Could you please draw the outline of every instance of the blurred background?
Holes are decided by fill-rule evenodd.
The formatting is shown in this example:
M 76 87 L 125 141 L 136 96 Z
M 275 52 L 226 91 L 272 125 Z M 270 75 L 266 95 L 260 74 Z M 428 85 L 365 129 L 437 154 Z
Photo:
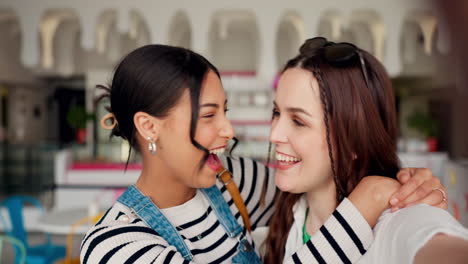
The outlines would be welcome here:
M 109 139 L 109 132 L 100 128 L 99 121 L 108 102 L 95 103 L 94 98 L 99 95 L 95 85 L 110 83 L 113 69 L 122 57 L 130 51 L 143 45 L 157 43 L 186 47 L 204 55 L 219 68 L 230 105 L 229 117 L 241 142 L 233 154 L 263 160 L 267 157 L 271 106 L 277 75 L 286 61 L 297 53 L 300 45 L 307 37 L 324 36 L 331 40 L 351 42 L 375 55 L 386 67 L 394 84 L 400 131 L 398 149 L 403 166 L 430 168 L 449 190 L 449 211 L 467 227 L 468 223 L 468 135 L 466 76 L 464 44 L 468 44 L 463 33 L 463 9 L 456 5 L 419 0 L 359 0 L 351 1 L 339 0 L 317 1 L 296 0 L 284 1 L 222 1 L 98 0 L 1 0 L 0 5 L 0 200 L 22 195 L 36 198 L 45 209 L 45 213 L 30 207 L 21 208 L 24 229 L 37 239 L 38 234 L 51 233 L 60 241 L 71 231 L 71 225 L 83 217 L 94 216 L 114 201 L 125 187 L 135 182 L 141 168 L 138 155 L 131 156 L 128 170 L 123 172 L 130 146 L 118 139 Z M 81 231 L 74 230 L 75 239 L 88 228 L 85 224 Z M 5 223 L 0 229 L 5 233 L 11 224 Z M 3 207 L 1 212 L 9 222 L 7 209 Z

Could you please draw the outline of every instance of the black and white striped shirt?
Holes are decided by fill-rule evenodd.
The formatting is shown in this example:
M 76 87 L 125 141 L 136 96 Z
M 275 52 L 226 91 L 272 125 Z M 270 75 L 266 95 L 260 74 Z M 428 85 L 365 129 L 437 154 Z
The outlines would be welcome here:
M 143 221 L 131 212 L 129 208 L 117 202 L 111 207 L 92 229 L 90 229 L 82 241 L 80 258 L 82 263 L 86 264 L 103 263 L 188 263 L 177 250 L 174 246 L 170 245 Z M 236 255 L 239 242 L 237 238 L 229 238 L 218 220 L 209 203 L 201 192 L 197 191 L 195 197 L 182 205 L 160 210 L 179 231 L 194 257 L 192 263 L 231 263 L 231 259 Z M 274 184 L 273 173 L 262 164 L 249 159 L 241 158 L 220 157 L 224 166 L 231 171 L 234 180 L 239 189 L 248 211 L 252 228 L 266 226 L 272 214 L 274 198 L 277 190 Z M 219 180 L 217 185 L 235 217 L 240 225 L 244 226 L 242 218 L 229 193 Z M 361 253 L 352 240 L 345 240 L 344 245 L 340 244 L 340 249 L 348 253 Z M 267 178 L 268 185 L 265 205 L 261 206 L 259 202 L 265 177 Z M 328 230 L 331 236 L 347 236 L 346 231 L 342 227 L 335 230 Z M 243 234 L 253 244 L 251 236 L 244 227 Z M 346 219 L 352 219 L 354 215 L 342 215 Z M 311 252 L 308 246 L 304 246 L 304 250 Z M 360 235 L 360 230 L 354 230 L 355 234 Z M 328 252 L 319 252 L 323 255 Z M 371 244 L 367 240 L 365 244 Z M 294 261 L 291 257 L 290 261 Z

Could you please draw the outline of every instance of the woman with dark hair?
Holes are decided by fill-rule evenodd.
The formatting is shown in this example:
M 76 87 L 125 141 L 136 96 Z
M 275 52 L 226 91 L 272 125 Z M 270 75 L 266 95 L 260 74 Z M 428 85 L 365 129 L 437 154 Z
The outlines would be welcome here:
M 272 130 L 269 138 L 276 148 L 276 185 L 281 190 L 271 222 L 266 244 L 265 262 L 270 263 L 292 259 L 294 263 L 347 263 L 357 258 L 337 249 L 331 237 L 327 235 L 327 230 L 342 222 L 339 208 L 352 196 L 359 183 L 368 180 L 375 181 L 375 187 L 385 201 L 398 189 L 400 184 L 395 179 L 400 166 L 396 151 L 397 129 L 394 96 L 390 80 L 383 66 L 370 54 L 349 43 L 334 43 L 318 37 L 306 41 L 300 48 L 300 54 L 287 63 L 280 79 L 274 104 Z M 466 263 L 468 247 L 468 232 L 445 210 L 424 205 L 415 205 L 392 213 L 389 209 L 381 214 L 374 230 L 374 243 L 366 250 L 366 244 L 350 232 L 350 236 L 341 238 L 355 240 L 363 257 L 356 263 L 444 263 Z M 336 254 L 321 255 L 324 246 L 335 248 Z M 441 256 L 432 259 L 428 262 L 427 257 L 434 254 L 434 248 L 446 260 L 441 262 Z M 445 192 L 435 187 L 434 192 L 446 199 Z M 368 175 L 383 175 L 380 179 L 370 179 Z M 349 220 L 347 230 L 356 224 Z M 335 222 L 326 221 L 331 215 L 335 218 Z M 432 250 L 420 249 L 427 244 Z M 312 249 L 304 251 L 304 245 Z
M 227 102 L 217 69 L 203 57 L 187 49 L 160 45 L 147 45 L 128 54 L 116 68 L 112 82 L 105 95 L 110 97 L 110 113 L 103 118 L 101 125 L 112 130 L 112 135 L 121 137 L 142 154 L 143 169 L 137 182 L 128 188 L 83 239 L 81 251 L 81 263 L 261 263 L 249 231 L 267 224 L 273 211 L 273 201 L 276 194 L 272 172 L 262 164 L 248 159 L 220 156 L 233 136 L 233 129 L 225 114 L 227 110 Z M 367 248 L 371 241 L 369 222 L 377 220 L 368 212 L 382 212 L 378 205 L 365 205 L 369 198 L 366 194 L 375 192 L 364 183 L 360 192 L 356 192 L 355 207 L 365 208 L 364 219 L 352 204 L 348 204 L 343 215 L 344 223 L 349 219 L 361 218 L 366 229 L 353 231 L 363 239 Z M 419 169 L 402 190 L 402 198 L 424 186 L 442 187 L 435 177 L 426 171 Z M 359 250 L 351 240 L 340 242 L 341 250 L 348 254 L 359 255 Z M 331 236 L 346 235 L 346 230 L 330 230 Z M 423 190 L 415 195 L 417 199 L 432 196 Z M 263 182 L 267 182 L 263 204 L 260 203 Z M 224 166 L 232 175 L 232 180 L 221 171 Z M 321 254 L 334 254 L 334 249 L 324 249 Z M 439 203 L 438 197 L 436 202 L 427 201 L 431 204 Z

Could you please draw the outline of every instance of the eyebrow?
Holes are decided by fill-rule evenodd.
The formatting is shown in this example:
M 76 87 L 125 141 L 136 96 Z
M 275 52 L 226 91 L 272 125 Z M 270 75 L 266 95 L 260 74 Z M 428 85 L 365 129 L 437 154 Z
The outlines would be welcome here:
M 212 107 L 219 108 L 219 104 L 213 103 L 208 103 L 200 105 L 200 108 L 207 107 Z M 227 105 L 228 100 L 226 99 L 224 103 L 224 105 Z
M 285 109 L 289 112 L 294 113 L 301 113 L 306 115 L 310 117 L 311 117 L 313 116 L 304 110 L 304 109 L 296 107 L 288 107 Z M 279 108 L 277 105 L 278 104 L 274 101 L 273 100 L 274 107 Z

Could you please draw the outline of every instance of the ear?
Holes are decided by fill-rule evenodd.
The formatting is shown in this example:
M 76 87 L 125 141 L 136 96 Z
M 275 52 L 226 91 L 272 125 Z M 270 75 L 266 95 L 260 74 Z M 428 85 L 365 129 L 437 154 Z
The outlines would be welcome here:
M 149 113 L 141 112 L 137 112 L 134 116 L 133 121 L 135 125 L 135 127 L 137 131 L 142 137 L 142 138 L 146 139 L 149 137 L 153 139 L 155 141 L 158 139 L 159 135 L 160 129 L 162 126 L 163 120 L 148 114 Z

